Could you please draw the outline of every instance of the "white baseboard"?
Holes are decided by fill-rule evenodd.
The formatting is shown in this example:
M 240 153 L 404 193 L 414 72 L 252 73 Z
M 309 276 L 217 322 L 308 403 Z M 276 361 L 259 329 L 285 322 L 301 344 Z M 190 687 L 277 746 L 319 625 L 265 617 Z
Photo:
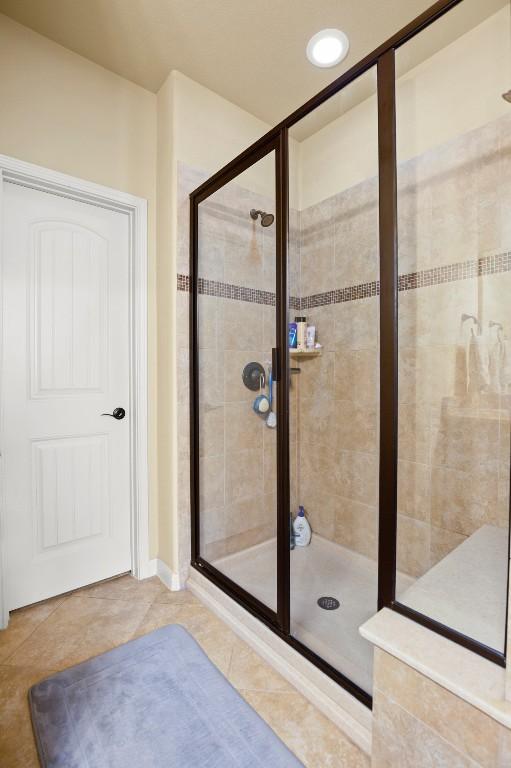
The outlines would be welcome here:
M 139 572 L 138 579 L 144 579 L 149 578 L 155 576 L 157 573 L 157 559 L 152 559 L 147 561 L 145 565 L 140 567 Z M 132 572 L 136 578 L 138 577 Z
M 172 591 L 178 591 L 184 588 L 179 579 L 179 575 L 171 570 L 167 565 L 167 564 L 160 559 L 154 558 L 148 562 L 145 578 L 157 575 L 166 587 Z
M 186 586 L 207 606 L 328 718 L 352 741 L 367 754 L 371 756 L 371 743 L 372 715 L 371 711 L 282 640 L 262 623 L 242 608 L 201 574 L 192 569 Z

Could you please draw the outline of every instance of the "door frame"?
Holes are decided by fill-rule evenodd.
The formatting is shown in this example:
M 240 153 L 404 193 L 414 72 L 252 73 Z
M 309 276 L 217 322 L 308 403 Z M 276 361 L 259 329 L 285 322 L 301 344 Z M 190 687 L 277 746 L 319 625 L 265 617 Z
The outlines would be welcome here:
M 190 493 L 191 519 L 191 566 L 211 581 L 236 602 L 261 621 L 284 641 L 364 704 L 371 707 L 371 696 L 292 634 L 290 624 L 290 545 L 289 395 L 290 371 L 288 348 L 289 297 L 288 284 L 288 239 L 289 219 L 288 214 L 289 188 L 288 127 L 283 123 L 246 150 L 190 193 L 190 292 L 189 315 L 190 363 Z M 199 311 L 199 296 L 204 290 L 199 272 L 199 205 L 243 172 L 274 151 L 275 156 L 276 269 L 275 292 L 275 315 L 276 347 L 272 349 L 272 370 L 277 389 L 276 407 L 277 423 L 277 603 L 275 611 L 220 571 L 201 554 L 200 515 L 200 470 Z
M 200 495 L 197 490 L 199 474 L 198 387 L 198 335 L 197 312 L 198 278 L 195 274 L 198 256 L 198 226 L 197 205 L 257 159 L 266 147 L 278 142 L 281 149 L 282 164 L 277 175 L 277 269 L 279 280 L 276 301 L 280 303 L 281 311 L 277 326 L 280 330 L 281 360 L 286 358 L 285 326 L 286 274 L 285 267 L 287 236 L 285 214 L 288 185 L 287 150 L 289 129 L 371 68 L 377 67 L 379 212 L 380 371 L 380 393 L 378 585 L 378 609 L 387 608 L 407 617 L 502 667 L 506 667 L 506 654 L 487 647 L 478 641 L 399 602 L 395 588 L 397 536 L 398 358 L 397 354 L 398 262 L 395 54 L 398 49 L 460 4 L 464 0 L 437 0 L 433 5 L 301 106 L 205 181 L 190 194 L 190 270 L 191 282 L 190 321 L 191 379 L 190 399 L 191 429 L 192 566 L 221 589 L 362 702 L 371 707 L 372 697 L 289 634 L 289 569 L 283 547 L 289 548 L 289 536 L 284 544 L 289 526 L 289 505 L 281 510 L 282 500 L 286 501 L 286 448 L 282 436 L 278 437 L 278 453 L 280 465 L 278 531 L 280 536 L 278 576 L 282 599 L 278 599 L 278 620 L 255 598 L 222 574 L 201 557 L 199 532 L 200 516 Z M 285 408 L 278 414 L 278 425 L 288 415 Z M 277 408 L 282 400 L 279 394 Z
M 283 511 L 289 507 L 288 433 L 289 429 L 289 357 L 279 351 L 287 348 L 288 326 L 287 247 L 288 214 L 287 207 L 287 135 L 284 131 L 252 151 L 246 152 L 232 164 L 229 173 L 210 184 L 206 182 L 190 194 L 190 302 L 189 306 L 190 370 L 190 498 L 191 520 L 191 565 L 222 586 L 227 593 L 232 595 L 275 630 L 286 636 L 289 632 L 289 556 L 290 519 Z M 200 292 L 198 227 L 199 205 L 245 170 L 273 153 L 274 160 L 276 231 L 275 323 L 276 346 L 272 350 L 272 371 L 277 390 L 276 406 L 277 420 L 277 492 L 279 521 L 277 527 L 277 606 L 273 610 L 219 571 L 201 555 L 200 528 L 200 490 L 199 367 L 199 346 L 198 297 Z
M 130 381 L 129 410 L 132 417 L 130 424 L 130 497 L 131 565 L 133 576 L 139 580 L 151 575 L 149 558 L 148 441 L 147 419 L 148 415 L 147 358 L 147 200 L 127 193 L 4 155 L 0 155 L 0 275 L 2 271 L 2 200 L 4 183 L 11 183 L 126 214 L 129 220 L 129 355 Z M 4 478 L 3 462 L 0 457 L 0 629 L 7 626 L 9 617 L 5 591 L 5 545 L 3 533 L 5 529 Z M 0 447 L 3 435 L 3 413 L 0 409 Z M 0 311 L 0 345 L 2 341 L 3 307 Z M 0 367 L 0 395 L 2 390 L 3 372 Z

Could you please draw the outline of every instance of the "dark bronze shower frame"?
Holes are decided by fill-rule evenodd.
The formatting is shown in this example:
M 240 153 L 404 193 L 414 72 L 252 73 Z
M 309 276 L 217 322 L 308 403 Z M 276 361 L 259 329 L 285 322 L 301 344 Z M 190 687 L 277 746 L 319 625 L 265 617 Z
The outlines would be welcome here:
M 330 98 L 373 67 L 377 66 L 379 189 L 380 291 L 380 403 L 378 609 L 386 607 L 399 613 L 501 666 L 507 665 L 505 655 L 399 602 L 396 598 L 397 499 L 398 313 L 398 264 L 395 51 L 464 0 L 439 0 L 421 15 L 321 91 L 207 180 L 190 194 L 190 353 L 191 507 L 191 565 L 224 591 L 239 604 L 268 626 L 286 642 L 366 705 L 372 706 L 371 696 L 290 634 L 289 395 L 287 256 L 288 230 L 288 130 Z M 198 205 L 256 162 L 271 153 L 275 153 L 276 199 L 276 264 L 276 347 L 273 351 L 273 366 L 277 387 L 277 611 L 271 609 L 211 565 L 200 554 L 199 445 L 198 254 Z

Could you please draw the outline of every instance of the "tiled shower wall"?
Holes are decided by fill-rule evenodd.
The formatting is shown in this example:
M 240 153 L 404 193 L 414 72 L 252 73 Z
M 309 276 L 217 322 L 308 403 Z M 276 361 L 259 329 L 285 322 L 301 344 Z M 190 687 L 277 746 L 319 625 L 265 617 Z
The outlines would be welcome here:
M 276 430 L 268 428 L 264 419 L 253 413 L 252 404 L 258 393 L 247 389 L 242 382 L 243 367 L 250 361 L 259 361 L 267 371 L 275 341 L 275 226 L 264 228 L 248 214 L 253 207 L 275 213 L 275 202 L 232 182 L 209 198 L 199 207 L 199 335 L 200 441 L 201 555 L 212 561 L 270 538 L 276 535 Z M 177 295 L 179 338 L 179 443 L 180 515 L 189 516 L 188 475 L 189 452 L 188 391 L 188 195 L 203 179 L 195 170 L 179 165 L 179 270 Z M 296 437 L 291 433 L 291 451 L 296 454 Z M 292 488 L 294 484 L 296 462 L 292 462 Z M 183 527 L 189 531 L 188 522 Z
M 362 286 L 377 282 L 378 225 L 377 186 L 374 178 L 305 210 L 300 213 L 300 289 L 302 309 L 309 323 L 315 325 L 322 352 L 320 357 L 301 361 L 302 372 L 299 378 L 298 432 L 299 436 L 298 473 L 299 493 L 314 532 L 376 559 L 377 550 L 377 503 L 378 447 L 377 443 L 378 295 L 372 295 Z M 341 290 L 350 286 L 358 286 L 354 293 Z
M 488 330 L 490 320 L 502 324 L 503 339 L 510 333 L 511 245 L 511 121 L 506 117 L 399 166 L 399 375 L 398 568 L 411 576 L 419 576 L 485 523 L 507 529 L 509 513 L 509 386 L 489 387 L 483 394 L 467 384 L 467 347 L 474 322 L 460 320 L 463 313 L 479 318 L 489 347 L 497 341 L 497 325 Z M 375 559 L 377 546 L 378 415 L 378 223 L 376 182 L 373 178 L 301 212 L 301 311 L 316 328 L 324 354 L 303 364 L 299 387 L 299 491 L 315 532 Z
M 503 324 L 503 334 L 510 333 L 511 241 L 511 121 L 506 117 L 399 166 L 399 471 L 398 568 L 418 577 L 484 523 L 507 528 L 509 487 L 509 404 L 506 392 L 468 393 L 466 349 L 472 322 L 460 323 L 463 312 L 479 318 L 487 334 L 489 320 Z M 290 272 L 291 314 L 306 314 L 324 348 L 320 357 L 296 363 L 302 371 L 291 379 L 292 509 L 303 503 L 315 532 L 374 559 L 377 554 L 378 446 L 378 196 L 376 179 L 370 179 L 303 211 L 291 213 Z M 248 216 L 252 206 L 274 211 L 274 203 L 233 184 L 203 206 L 200 275 L 205 280 L 200 298 L 202 444 L 203 552 L 210 560 L 253 544 L 275 534 L 275 435 L 251 410 L 252 395 L 240 382 L 245 362 L 269 360 L 274 340 L 274 227 L 264 230 Z M 205 179 L 203 174 L 179 165 L 179 194 L 178 313 L 179 375 L 179 503 L 184 552 L 189 533 L 188 344 L 188 193 Z

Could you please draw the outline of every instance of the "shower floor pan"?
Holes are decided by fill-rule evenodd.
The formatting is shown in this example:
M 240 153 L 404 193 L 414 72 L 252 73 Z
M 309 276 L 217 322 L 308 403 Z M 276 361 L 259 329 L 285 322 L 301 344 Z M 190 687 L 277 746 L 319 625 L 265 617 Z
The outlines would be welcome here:
M 372 692 L 372 665 L 373 647 L 358 633 L 358 628 L 377 611 L 377 565 L 373 560 L 324 539 L 314 534 L 310 546 L 291 550 L 291 634 L 368 693 Z M 221 572 L 272 609 L 276 610 L 276 540 L 272 539 L 256 546 L 217 560 L 212 563 Z M 317 604 L 318 599 L 325 596 L 336 598 L 341 605 L 336 610 L 325 610 Z M 407 588 L 414 580 L 400 575 L 397 586 L 402 590 Z
M 291 634 L 368 693 L 372 693 L 372 645 L 362 638 L 357 629 L 377 611 L 377 565 L 375 561 L 313 534 L 311 545 L 291 550 Z M 507 592 L 508 530 L 484 525 L 417 580 L 401 573 L 397 574 L 396 594 L 400 602 L 499 651 L 503 651 Z M 213 562 L 216 568 L 272 609 L 276 611 L 276 540 L 273 539 Z M 316 603 L 321 596 L 339 600 L 339 608 L 327 611 Z

